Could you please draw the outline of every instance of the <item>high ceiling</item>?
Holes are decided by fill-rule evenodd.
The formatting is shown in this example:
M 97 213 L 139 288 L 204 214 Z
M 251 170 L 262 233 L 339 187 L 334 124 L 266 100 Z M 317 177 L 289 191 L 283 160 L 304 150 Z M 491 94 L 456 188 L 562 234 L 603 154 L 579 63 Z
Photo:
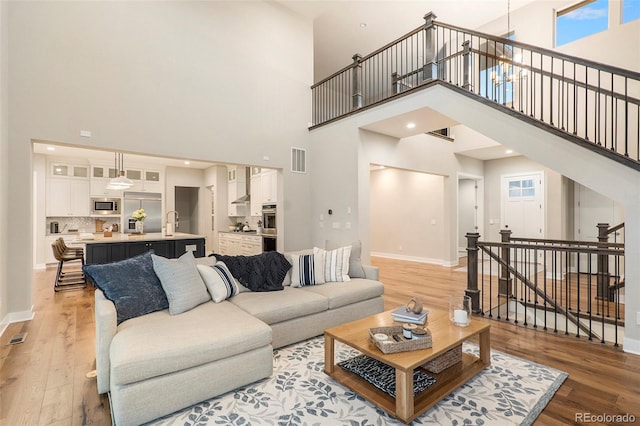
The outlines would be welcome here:
M 314 80 L 319 81 L 351 63 L 354 53 L 366 55 L 424 24 L 423 16 L 432 11 L 439 21 L 467 28 L 474 29 L 525 5 L 534 0 L 442 0 L 426 1 L 404 0 L 339 0 L 335 1 L 323 0 L 278 0 L 281 4 L 312 21 L 314 30 Z
M 502 16 L 535 0 L 442 0 L 426 1 L 402 0 L 275 0 L 285 7 L 313 22 L 314 40 L 314 80 L 319 81 L 351 63 L 354 53 L 365 55 L 385 45 L 418 27 L 424 23 L 423 16 L 431 10 L 437 17 L 438 21 L 473 29 Z M 418 124 L 413 133 L 426 129 L 432 130 L 432 120 L 437 117 L 427 114 L 421 114 L 426 122 L 422 123 L 419 117 L 397 117 L 382 123 L 372 124 L 370 130 L 398 137 L 410 136 L 401 124 L 410 118 Z M 110 161 L 113 153 L 94 151 L 90 153 L 70 147 L 58 146 L 56 152 L 47 151 L 47 141 L 33 145 L 35 152 L 51 155 L 83 157 L 90 154 Z M 468 155 L 481 159 L 496 158 L 505 150 L 501 147 L 490 154 L 486 152 L 469 152 Z M 155 158 L 151 161 L 184 168 L 184 159 Z M 138 157 L 132 154 L 127 154 L 128 161 L 150 161 L 148 157 Z M 206 168 L 212 164 L 192 161 L 189 167 Z

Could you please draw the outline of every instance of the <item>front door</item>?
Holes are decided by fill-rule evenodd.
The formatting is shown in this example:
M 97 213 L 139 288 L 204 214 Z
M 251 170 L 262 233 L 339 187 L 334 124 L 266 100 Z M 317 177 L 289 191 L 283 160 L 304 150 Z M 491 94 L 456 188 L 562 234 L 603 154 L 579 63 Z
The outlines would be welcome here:
M 512 237 L 531 238 L 544 238 L 544 208 L 543 185 L 543 172 L 530 173 L 513 175 L 503 175 L 501 178 L 502 219 L 503 229 L 507 228 L 512 231 Z

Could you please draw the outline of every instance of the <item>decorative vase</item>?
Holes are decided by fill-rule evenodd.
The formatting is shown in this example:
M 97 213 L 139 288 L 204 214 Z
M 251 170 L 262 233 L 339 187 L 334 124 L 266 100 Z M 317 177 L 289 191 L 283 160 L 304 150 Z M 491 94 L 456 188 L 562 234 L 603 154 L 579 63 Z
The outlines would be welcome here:
M 135 233 L 139 234 L 143 234 L 144 226 L 144 222 L 142 221 L 136 221 L 135 224 Z

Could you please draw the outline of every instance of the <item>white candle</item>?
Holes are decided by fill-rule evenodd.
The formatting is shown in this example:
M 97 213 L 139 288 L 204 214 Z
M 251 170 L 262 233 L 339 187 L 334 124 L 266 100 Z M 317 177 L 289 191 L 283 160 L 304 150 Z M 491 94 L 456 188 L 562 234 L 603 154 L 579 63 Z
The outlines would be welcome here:
M 460 324 L 466 324 L 467 322 L 467 312 L 464 310 L 463 310 L 458 309 L 454 310 L 454 322 Z

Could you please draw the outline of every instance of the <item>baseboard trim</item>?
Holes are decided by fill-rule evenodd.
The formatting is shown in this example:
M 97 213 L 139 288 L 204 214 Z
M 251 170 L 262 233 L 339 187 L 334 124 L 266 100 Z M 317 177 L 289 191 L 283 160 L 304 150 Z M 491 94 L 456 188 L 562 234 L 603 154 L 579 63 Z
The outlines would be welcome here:
M 640 340 L 624 337 L 623 340 L 623 351 L 627 353 L 631 353 L 636 355 L 640 355 Z
M 29 310 L 17 312 L 13 312 L 8 314 L 4 317 L 0 323 L 0 336 L 2 336 L 10 324 L 18 322 L 29 321 L 33 319 L 34 317 L 33 305 Z
M 401 254 L 378 252 L 371 252 L 370 255 L 374 257 L 378 257 L 391 259 L 408 261 L 438 265 L 446 267 L 451 267 L 458 265 L 457 259 L 455 262 L 450 262 L 439 259 L 428 258 L 416 256 L 400 255 Z

